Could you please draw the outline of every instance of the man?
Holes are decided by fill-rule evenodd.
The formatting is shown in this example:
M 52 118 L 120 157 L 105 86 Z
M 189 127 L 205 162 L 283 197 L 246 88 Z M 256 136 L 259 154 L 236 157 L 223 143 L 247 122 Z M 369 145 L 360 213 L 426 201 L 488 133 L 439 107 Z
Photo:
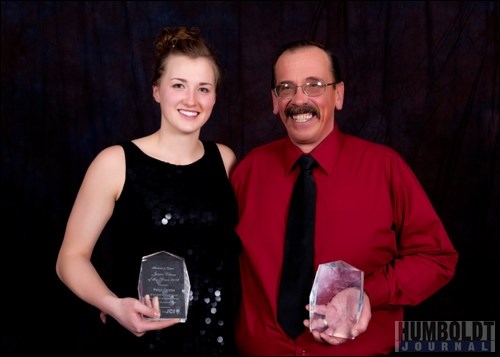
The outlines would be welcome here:
M 419 304 L 449 282 L 454 275 L 458 255 L 431 203 L 411 170 L 398 154 L 390 148 L 342 133 L 335 121 L 335 110 L 343 109 L 344 87 L 336 58 L 320 44 L 308 41 L 298 41 L 285 46 L 277 56 L 273 69 L 272 87 L 273 113 L 280 116 L 289 136 L 251 150 L 237 166 L 231 177 L 239 204 L 240 219 L 237 229 L 243 244 L 243 252 L 240 260 L 243 295 L 237 331 L 237 339 L 241 355 L 368 355 L 389 353 L 394 349 L 395 321 L 403 320 L 403 306 Z M 312 173 L 316 186 L 316 208 L 314 242 L 314 270 L 322 263 L 342 260 L 364 272 L 364 303 L 358 322 L 353 329 L 354 339 L 339 338 L 308 329 L 309 320 L 303 322 L 303 330 L 297 337 L 287 334 L 278 320 L 278 298 L 283 264 L 288 209 L 294 183 L 299 171 L 295 164 L 302 154 L 310 154 L 318 164 Z

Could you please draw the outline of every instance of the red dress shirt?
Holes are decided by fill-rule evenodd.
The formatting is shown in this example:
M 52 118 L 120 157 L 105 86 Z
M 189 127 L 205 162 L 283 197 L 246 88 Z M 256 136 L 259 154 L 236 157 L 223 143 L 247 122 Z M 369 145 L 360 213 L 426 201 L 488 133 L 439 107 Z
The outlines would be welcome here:
M 253 149 L 240 162 L 230 177 L 238 200 L 240 220 L 236 228 L 244 246 L 240 261 L 242 282 L 242 304 L 236 333 L 240 352 L 244 355 L 367 355 L 389 353 L 395 346 L 395 321 L 403 320 L 403 305 L 417 305 L 449 282 L 455 273 L 458 255 L 426 194 L 409 167 L 395 151 L 387 147 L 342 133 L 337 126 L 311 154 L 320 164 L 313 173 L 317 188 L 317 198 L 315 240 L 315 265 L 338 260 L 342 260 L 364 271 L 365 279 L 365 291 L 369 296 L 372 309 L 372 317 L 368 329 L 355 339 L 338 346 L 316 342 L 306 327 L 300 336 L 293 340 L 283 331 L 277 320 L 277 301 L 283 255 L 287 212 L 293 186 L 299 170 L 291 167 L 302 153 L 287 137 Z

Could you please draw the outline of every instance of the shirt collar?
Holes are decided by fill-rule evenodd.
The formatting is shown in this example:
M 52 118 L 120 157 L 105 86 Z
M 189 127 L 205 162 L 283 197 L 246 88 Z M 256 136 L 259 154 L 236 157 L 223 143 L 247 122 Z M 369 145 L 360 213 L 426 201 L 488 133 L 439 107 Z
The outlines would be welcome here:
M 344 140 L 344 136 L 339 127 L 337 122 L 331 133 L 310 153 L 318 163 L 319 166 L 327 175 L 331 175 L 333 171 L 341 150 Z M 285 164 L 284 168 L 287 173 L 289 173 L 293 170 L 293 166 L 297 160 L 303 153 L 287 136 L 285 141 L 284 150 L 284 160 Z

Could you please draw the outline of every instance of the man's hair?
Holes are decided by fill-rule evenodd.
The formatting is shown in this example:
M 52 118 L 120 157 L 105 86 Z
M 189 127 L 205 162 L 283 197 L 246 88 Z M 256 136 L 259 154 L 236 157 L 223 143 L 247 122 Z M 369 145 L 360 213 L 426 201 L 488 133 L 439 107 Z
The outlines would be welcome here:
M 332 73 L 334 82 L 338 82 L 342 81 L 339 63 L 337 57 L 322 44 L 311 40 L 300 40 L 296 41 L 290 42 L 281 47 L 276 56 L 273 62 L 272 71 L 271 88 L 274 88 L 276 85 L 276 80 L 275 71 L 276 63 L 280 56 L 285 52 L 307 47 L 316 47 L 324 51 L 327 55 L 330 61 L 330 69 Z

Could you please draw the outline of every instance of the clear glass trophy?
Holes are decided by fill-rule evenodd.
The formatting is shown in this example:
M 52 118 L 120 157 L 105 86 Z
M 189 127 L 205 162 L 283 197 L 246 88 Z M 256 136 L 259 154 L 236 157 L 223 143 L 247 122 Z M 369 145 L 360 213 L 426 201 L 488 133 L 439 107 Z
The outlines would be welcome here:
M 160 311 L 160 317 L 156 318 L 145 317 L 146 319 L 156 321 L 171 319 L 180 319 L 181 322 L 185 322 L 187 318 L 190 290 L 190 283 L 187 269 L 183 258 L 164 251 L 161 251 L 142 258 L 141 266 L 139 275 L 138 288 L 139 299 L 144 303 L 150 306 L 157 307 Z
M 359 318 L 363 304 L 363 294 L 364 272 L 340 260 L 319 265 L 310 295 L 310 310 L 309 314 L 310 322 L 310 332 L 316 330 L 332 336 L 350 339 L 354 338 L 351 332 L 352 328 Z

